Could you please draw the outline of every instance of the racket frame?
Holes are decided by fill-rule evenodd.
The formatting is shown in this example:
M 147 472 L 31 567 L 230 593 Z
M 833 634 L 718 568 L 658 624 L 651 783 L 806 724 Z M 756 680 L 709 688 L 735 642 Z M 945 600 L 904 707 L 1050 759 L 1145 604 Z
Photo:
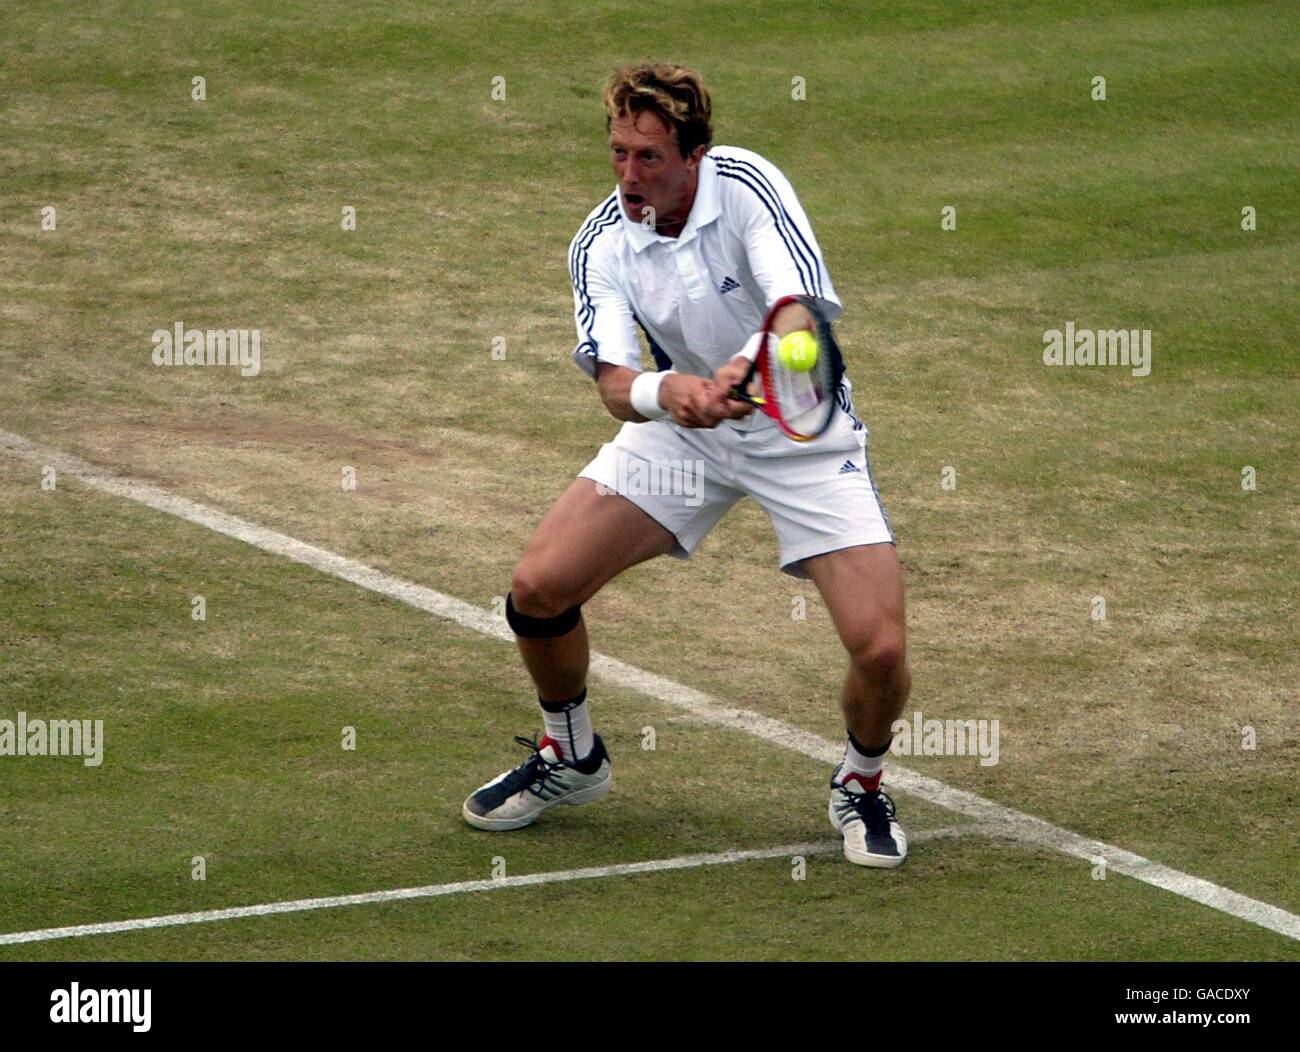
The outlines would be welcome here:
M 743 381 L 730 392 L 733 398 L 750 403 L 772 419 L 787 437 L 798 442 L 813 441 L 828 429 L 839 406 L 839 391 L 844 370 L 842 357 L 825 313 L 817 301 L 807 295 L 787 295 L 777 299 L 764 318 L 758 350 Z M 824 398 L 830 402 L 830 408 L 817 431 L 811 434 L 796 431 L 785 418 L 776 395 L 769 344 L 775 317 L 783 308 L 793 303 L 801 304 L 813 316 L 819 356 L 827 354 L 830 367 L 830 389 L 824 392 Z M 760 382 L 762 395 L 750 394 L 756 375 Z

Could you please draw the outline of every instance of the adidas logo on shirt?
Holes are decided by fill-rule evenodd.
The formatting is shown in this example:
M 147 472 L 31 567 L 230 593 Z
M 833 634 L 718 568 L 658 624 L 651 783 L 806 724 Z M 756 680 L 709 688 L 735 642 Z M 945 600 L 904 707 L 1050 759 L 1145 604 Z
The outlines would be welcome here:
M 839 470 L 838 474 L 853 473 L 860 473 L 861 469 L 854 464 L 853 464 L 851 460 L 846 460 L 843 465 Z
M 740 287 L 739 283 L 730 276 L 725 276 L 719 288 L 720 293 L 724 295 L 737 289 Z

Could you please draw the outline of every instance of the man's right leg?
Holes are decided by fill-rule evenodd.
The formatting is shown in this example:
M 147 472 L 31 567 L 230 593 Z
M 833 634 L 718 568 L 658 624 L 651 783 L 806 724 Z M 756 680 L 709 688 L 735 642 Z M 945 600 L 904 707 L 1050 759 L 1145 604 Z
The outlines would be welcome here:
M 549 806 L 590 802 L 608 793 L 611 782 L 609 761 L 602 742 L 592 730 L 585 689 L 590 650 L 580 607 L 624 569 L 674 549 L 675 535 L 626 498 L 598 490 L 596 482 L 581 477 L 574 481 L 539 524 L 514 574 L 506 612 L 526 666 L 537 687 L 547 733 L 528 760 L 480 788 L 465 801 L 462 814 L 471 825 L 489 830 L 509 830 L 529 825 Z
M 612 493 L 601 493 L 592 479 L 577 478 L 544 517 L 527 546 L 512 578 L 511 603 L 520 627 L 538 634 L 516 635 L 521 655 L 543 701 L 557 702 L 574 697 L 585 688 L 589 656 L 586 628 L 578 610 L 574 627 L 559 635 L 547 635 L 546 624 L 568 616 L 626 568 L 671 551 L 676 543 L 674 535 L 631 501 Z M 564 620 L 556 628 L 566 628 Z

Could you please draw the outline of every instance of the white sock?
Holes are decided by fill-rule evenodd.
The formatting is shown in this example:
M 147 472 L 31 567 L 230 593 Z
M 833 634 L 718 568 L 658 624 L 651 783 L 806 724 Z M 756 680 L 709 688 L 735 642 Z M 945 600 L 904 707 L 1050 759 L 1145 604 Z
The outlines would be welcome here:
M 580 761 L 589 755 L 594 746 L 594 733 L 585 689 L 578 697 L 562 702 L 547 702 L 540 699 L 547 736 L 557 743 L 565 760 L 571 762 Z
M 869 755 L 854 738 L 851 733 L 847 735 L 843 763 L 845 770 L 860 776 L 869 789 L 878 787 L 879 779 L 883 766 L 884 755 L 888 750 L 887 746 L 876 755 Z

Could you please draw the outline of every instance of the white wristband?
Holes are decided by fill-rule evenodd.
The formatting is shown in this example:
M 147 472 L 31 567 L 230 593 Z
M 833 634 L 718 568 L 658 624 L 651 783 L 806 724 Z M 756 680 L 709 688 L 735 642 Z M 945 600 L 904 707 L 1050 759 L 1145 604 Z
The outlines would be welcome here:
M 752 334 L 738 353 L 738 355 L 743 357 L 752 362 L 756 360 L 761 345 L 762 333 L 758 332 Z M 769 350 L 773 349 L 774 334 L 769 334 Z
M 672 371 L 659 371 L 657 372 L 642 372 L 632 382 L 629 393 L 631 406 L 639 415 L 649 420 L 665 417 L 669 412 L 659 403 L 659 390 L 666 377 Z

